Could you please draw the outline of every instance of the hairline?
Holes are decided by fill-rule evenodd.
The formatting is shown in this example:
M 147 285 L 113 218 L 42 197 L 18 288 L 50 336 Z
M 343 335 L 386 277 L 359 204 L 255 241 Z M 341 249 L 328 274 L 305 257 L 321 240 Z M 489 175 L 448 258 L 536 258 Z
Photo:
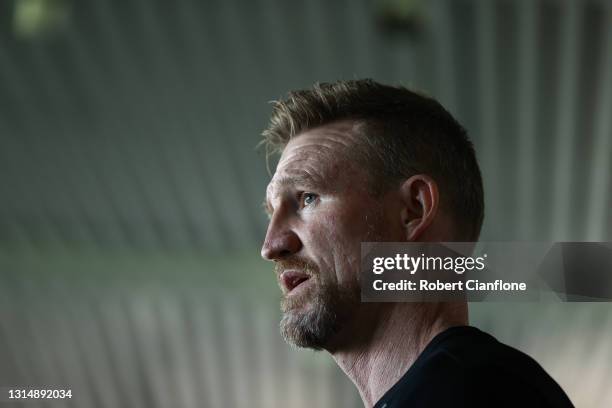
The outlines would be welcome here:
M 371 156 L 368 152 L 370 149 L 374 154 L 379 148 L 371 144 L 367 134 L 367 125 L 376 125 L 378 119 L 360 116 L 346 116 L 337 118 L 317 124 L 313 126 L 306 124 L 294 134 L 286 134 L 286 140 L 281 144 L 282 148 L 278 148 L 268 154 L 273 154 L 278 153 L 281 157 L 289 143 L 293 140 L 304 136 L 304 134 L 313 130 L 322 128 L 343 122 L 352 123 L 350 131 L 354 137 L 347 146 L 347 158 L 351 159 L 352 163 L 358 162 L 360 158 L 365 165 L 363 168 L 366 174 L 368 181 L 368 186 L 367 190 L 373 198 L 379 198 L 393 188 L 398 186 L 403 181 L 416 174 L 426 174 L 433 178 L 439 186 L 440 184 L 436 178 L 426 172 L 421 172 L 416 169 L 411 169 L 410 174 L 403 174 L 399 177 L 392 178 L 384 177 L 385 167 L 380 165 L 375 164 Z

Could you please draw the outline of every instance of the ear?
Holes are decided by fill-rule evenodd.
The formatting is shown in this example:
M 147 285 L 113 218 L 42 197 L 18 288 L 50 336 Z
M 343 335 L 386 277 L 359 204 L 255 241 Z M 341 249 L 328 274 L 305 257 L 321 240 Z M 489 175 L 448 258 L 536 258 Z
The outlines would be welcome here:
M 411 177 L 404 182 L 400 187 L 400 193 L 402 200 L 402 204 L 401 219 L 405 230 L 405 234 L 408 241 L 417 241 L 432 223 L 437 213 L 439 204 L 439 190 L 436 182 L 430 176 L 419 174 Z

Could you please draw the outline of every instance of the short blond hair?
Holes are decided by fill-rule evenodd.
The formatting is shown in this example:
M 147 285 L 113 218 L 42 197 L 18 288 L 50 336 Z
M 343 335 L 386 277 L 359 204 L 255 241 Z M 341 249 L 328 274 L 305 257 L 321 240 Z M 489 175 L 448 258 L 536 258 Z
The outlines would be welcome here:
M 288 92 L 287 98 L 275 102 L 269 124 L 262 134 L 267 154 L 281 153 L 289 141 L 306 130 L 341 120 L 354 120 L 358 123 L 363 142 L 355 147 L 355 152 L 364 158 L 371 180 L 372 190 L 376 193 L 382 193 L 414 174 L 429 174 L 440 186 L 441 204 L 452 213 L 461 239 L 474 242 L 478 238 L 484 217 L 484 204 L 482 180 L 473 146 L 464 129 L 436 100 L 400 86 L 384 85 L 368 79 L 327 83 L 317 83 L 312 88 Z

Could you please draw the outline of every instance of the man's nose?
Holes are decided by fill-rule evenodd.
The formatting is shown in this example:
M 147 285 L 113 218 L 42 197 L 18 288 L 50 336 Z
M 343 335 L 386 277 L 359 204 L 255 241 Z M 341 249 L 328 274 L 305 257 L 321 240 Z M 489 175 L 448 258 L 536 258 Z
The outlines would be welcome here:
M 261 255 L 264 259 L 273 261 L 286 258 L 300 251 L 302 247 L 302 242 L 296 233 L 289 228 L 283 228 L 278 222 L 272 221 L 269 226 L 261 251 Z

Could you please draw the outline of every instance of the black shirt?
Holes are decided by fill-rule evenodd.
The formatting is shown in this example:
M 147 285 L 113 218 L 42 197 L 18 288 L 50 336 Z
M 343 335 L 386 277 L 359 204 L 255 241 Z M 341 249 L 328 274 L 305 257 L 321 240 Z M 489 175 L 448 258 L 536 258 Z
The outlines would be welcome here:
M 452 327 L 435 336 L 404 375 L 377 403 L 374 408 L 427 407 L 573 407 L 568 397 L 560 387 L 535 360 L 520 351 L 499 342 L 490 335 L 470 326 Z

